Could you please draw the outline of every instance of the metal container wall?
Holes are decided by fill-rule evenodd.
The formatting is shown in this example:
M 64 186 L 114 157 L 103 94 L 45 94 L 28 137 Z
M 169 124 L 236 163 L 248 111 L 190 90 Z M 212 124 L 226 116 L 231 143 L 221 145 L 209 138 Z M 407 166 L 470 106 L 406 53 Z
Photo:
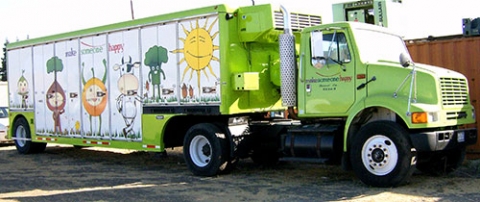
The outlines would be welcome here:
M 476 117 L 480 117 L 480 45 L 480 37 L 464 37 L 460 35 L 459 36 L 455 36 L 426 40 L 418 40 L 406 41 L 408 49 L 414 62 L 428 64 L 447 68 L 461 73 L 465 75 L 469 82 L 471 104 L 476 108 Z M 467 150 L 469 158 L 480 158 L 480 141 L 477 141 L 477 144 L 468 147 Z M 474 127 L 480 128 L 480 124 L 478 121 Z

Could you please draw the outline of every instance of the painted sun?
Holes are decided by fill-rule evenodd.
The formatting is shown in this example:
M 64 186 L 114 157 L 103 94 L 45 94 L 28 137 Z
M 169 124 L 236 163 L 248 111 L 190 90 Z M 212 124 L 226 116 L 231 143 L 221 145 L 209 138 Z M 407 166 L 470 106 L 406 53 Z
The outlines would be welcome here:
M 191 20 L 190 25 L 190 31 L 182 24 L 183 30 L 186 36 L 185 38 L 180 38 L 184 45 L 183 49 L 177 49 L 172 51 L 172 53 L 183 53 L 184 57 L 180 60 L 178 64 L 182 64 L 186 62 L 186 66 L 183 72 L 181 81 L 183 82 L 186 75 L 190 71 L 190 76 L 189 81 L 191 80 L 194 73 L 196 73 L 197 77 L 197 84 L 199 92 L 201 88 L 201 73 L 203 72 L 208 81 L 209 78 L 209 73 L 216 78 L 217 78 L 213 70 L 211 65 L 211 61 L 219 61 L 219 59 L 213 55 L 214 51 L 218 50 L 219 46 L 213 44 L 214 40 L 217 36 L 219 32 L 212 33 L 212 30 L 218 19 L 217 17 L 208 27 L 209 21 L 206 17 L 204 26 L 202 27 L 199 26 L 199 19 L 196 19 L 195 28 Z M 207 68 L 209 72 L 207 72 Z

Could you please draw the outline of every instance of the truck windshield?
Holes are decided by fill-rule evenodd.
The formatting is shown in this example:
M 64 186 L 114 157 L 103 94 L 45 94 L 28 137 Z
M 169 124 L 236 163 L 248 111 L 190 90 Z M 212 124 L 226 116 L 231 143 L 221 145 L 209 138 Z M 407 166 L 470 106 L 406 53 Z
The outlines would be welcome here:
M 400 54 L 403 53 L 407 55 L 410 58 L 408 51 L 401 37 L 391 34 L 372 30 L 360 29 L 354 29 L 355 36 L 359 51 L 360 57 L 363 62 L 369 62 L 386 61 L 398 63 Z

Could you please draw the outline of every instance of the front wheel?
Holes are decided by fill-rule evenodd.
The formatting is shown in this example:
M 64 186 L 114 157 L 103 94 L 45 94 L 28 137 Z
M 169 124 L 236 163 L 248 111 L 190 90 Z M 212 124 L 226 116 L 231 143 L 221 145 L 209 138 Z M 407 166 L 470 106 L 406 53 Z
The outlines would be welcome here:
M 14 122 L 12 130 L 16 148 L 19 153 L 24 154 L 37 153 L 42 152 L 44 151 L 46 147 L 46 143 L 36 143 L 32 142 L 31 138 L 31 134 L 29 126 L 27 122 L 24 118 L 19 118 Z
M 184 140 L 183 150 L 187 166 L 194 175 L 203 176 L 213 176 L 223 171 L 227 168 L 228 153 L 225 134 L 215 125 L 207 123 L 201 123 L 193 126 L 188 130 Z
M 408 181 L 415 169 L 416 157 L 416 152 L 408 138 L 408 133 L 396 123 L 388 121 L 377 121 L 368 124 L 361 128 L 359 132 L 353 141 L 350 153 L 351 161 L 354 171 L 361 181 L 368 185 L 379 187 L 392 187 L 397 186 Z

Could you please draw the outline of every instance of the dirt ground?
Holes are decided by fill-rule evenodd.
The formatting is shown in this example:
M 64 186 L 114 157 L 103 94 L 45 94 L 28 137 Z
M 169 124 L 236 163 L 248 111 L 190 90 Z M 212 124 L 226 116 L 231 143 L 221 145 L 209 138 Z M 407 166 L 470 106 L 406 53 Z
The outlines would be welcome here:
M 365 186 L 350 172 L 343 171 L 339 166 L 292 162 L 281 162 L 277 167 L 259 167 L 249 160 L 241 160 L 236 169 L 230 174 L 213 177 L 194 177 L 187 169 L 183 159 L 181 148 L 169 149 L 166 157 L 152 153 L 92 148 L 77 149 L 70 146 L 49 145 L 44 153 L 32 155 L 21 155 L 16 152 L 15 146 L 0 146 L 0 201 L 159 201 L 322 201 L 468 201 L 480 201 L 480 160 L 467 160 L 459 170 L 446 176 L 436 177 L 415 173 L 409 184 L 395 188 L 374 188 Z

